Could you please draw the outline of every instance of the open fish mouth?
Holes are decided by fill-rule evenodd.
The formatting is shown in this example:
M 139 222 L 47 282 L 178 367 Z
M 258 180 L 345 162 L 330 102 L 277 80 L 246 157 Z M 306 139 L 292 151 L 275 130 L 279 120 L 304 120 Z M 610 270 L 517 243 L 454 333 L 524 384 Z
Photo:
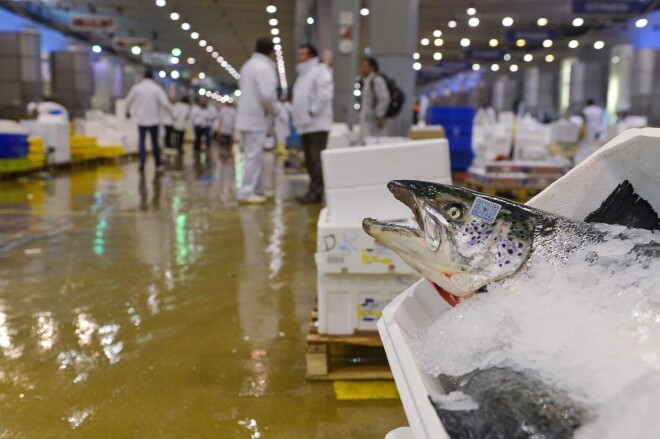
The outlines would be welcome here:
M 395 198 L 410 208 L 415 217 L 418 228 L 383 222 L 370 218 L 363 220 L 363 228 L 366 233 L 390 247 L 432 284 L 442 298 L 453 307 L 460 303 L 462 298 L 447 291 L 431 280 L 417 267 L 412 264 L 404 255 L 406 252 L 399 243 L 411 238 L 423 242 L 428 247 L 427 233 L 433 233 L 434 248 L 428 250 L 432 252 L 442 248 L 447 236 L 445 228 L 442 224 L 434 222 L 436 233 L 427 230 L 426 222 L 430 218 L 422 212 L 422 207 L 413 193 L 413 188 L 406 187 L 404 182 L 392 181 L 388 183 L 388 188 Z M 443 273 L 447 278 L 451 278 L 451 273 Z

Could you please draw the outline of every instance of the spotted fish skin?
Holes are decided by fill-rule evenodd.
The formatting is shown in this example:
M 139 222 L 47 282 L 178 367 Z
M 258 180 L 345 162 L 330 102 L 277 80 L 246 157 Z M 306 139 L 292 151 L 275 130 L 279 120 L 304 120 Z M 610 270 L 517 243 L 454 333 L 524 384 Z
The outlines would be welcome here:
M 518 276 L 524 276 L 532 262 L 540 258 L 554 266 L 560 266 L 575 252 L 586 246 L 604 240 L 604 234 L 591 224 L 572 220 L 545 212 L 508 200 L 483 194 L 464 188 L 418 181 L 392 181 L 388 186 L 393 195 L 411 208 L 420 226 L 420 230 L 413 230 L 381 223 L 372 219 L 367 219 L 362 223 L 365 231 L 383 244 L 390 247 L 421 275 L 451 294 L 460 298 L 468 297 L 484 286 L 494 281 L 514 282 Z M 478 197 L 501 207 L 494 221 L 490 224 L 471 214 L 471 208 Z

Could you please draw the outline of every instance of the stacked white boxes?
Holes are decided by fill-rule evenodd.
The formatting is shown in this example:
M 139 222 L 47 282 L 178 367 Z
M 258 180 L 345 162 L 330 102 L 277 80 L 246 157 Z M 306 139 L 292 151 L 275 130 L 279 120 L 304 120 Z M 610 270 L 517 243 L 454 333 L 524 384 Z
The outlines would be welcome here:
M 397 179 L 415 179 L 450 184 L 451 180 L 448 143 L 445 138 L 375 146 L 327 150 L 322 155 L 327 207 L 321 213 L 318 223 L 316 264 L 318 272 L 318 298 L 319 332 L 325 334 L 351 334 L 357 331 L 376 331 L 376 323 L 384 306 L 402 290 L 414 283 L 420 277 L 393 252 L 379 244 L 362 230 L 362 219 L 369 217 L 410 226 L 416 225 L 411 211 L 391 195 L 386 185 L 389 181 Z
M 52 164 L 64 164 L 70 162 L 70 128 L 69 123 L 55 118 L 52 121 L 47 118 L 41 118 L 38 120 L 24 120 L 19 123 L 29 132 L 30 136 L 43 138 L 46 151 L 51 151 L 48 156 L 48 162 Z

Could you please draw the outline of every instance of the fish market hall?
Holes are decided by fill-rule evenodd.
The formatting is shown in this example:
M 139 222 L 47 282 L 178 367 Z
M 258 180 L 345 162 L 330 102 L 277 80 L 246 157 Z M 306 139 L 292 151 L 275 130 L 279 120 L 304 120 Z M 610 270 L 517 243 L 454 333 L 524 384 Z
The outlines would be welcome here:
M 64 438 L 393 439 L 648 439 L 660 437 L 660 151 L 660 0 L 118 0 L 0 1 L 0 439 Z

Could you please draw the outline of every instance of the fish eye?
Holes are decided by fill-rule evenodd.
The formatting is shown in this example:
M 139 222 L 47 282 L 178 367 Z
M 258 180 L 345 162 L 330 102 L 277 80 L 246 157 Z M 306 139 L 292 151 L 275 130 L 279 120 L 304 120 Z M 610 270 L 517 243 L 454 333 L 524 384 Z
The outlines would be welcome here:
M 460 218 L 463 214 L 461 207 L 453 206 L 449 207 L 446 211 L 446 215 L 453 220 L 456 220 Z

